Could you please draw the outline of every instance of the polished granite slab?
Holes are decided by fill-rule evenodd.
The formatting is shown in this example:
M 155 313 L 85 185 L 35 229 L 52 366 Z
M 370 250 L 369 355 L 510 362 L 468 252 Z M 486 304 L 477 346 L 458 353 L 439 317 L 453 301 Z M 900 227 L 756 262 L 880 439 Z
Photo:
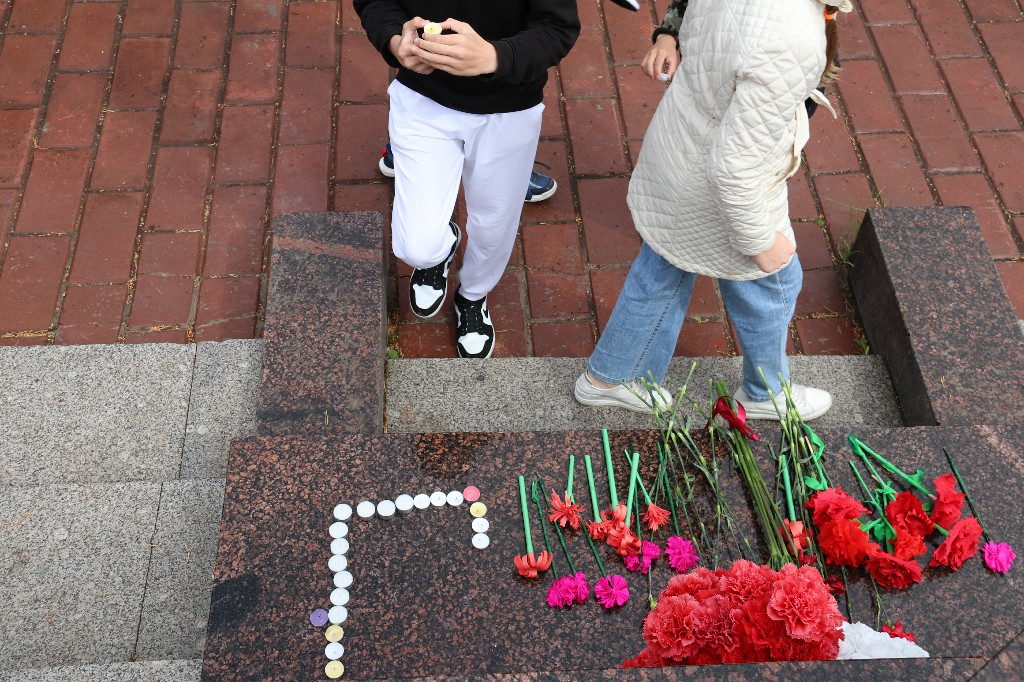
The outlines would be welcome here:
M 235 443 L 230 460 L 203 674 L 209 680 L 275 679 L 324 680 L 324 629 L 310 625 L 309 613 L 328 606 L 333 587 L 329 530 L 334 505 L 419 492 L 460 490 L 468 483 L 479 487 L 488 510 L 490 546 L 480 551 L 471 547 L 471 517 L 465 506 L 427 509 L 391 519 L 350 520 L 348 561 L 353 577 L 344 640 L 345 679 L 453 676 L 480 680 L 483 676 L 543 673 L 530 679 L 619 679 L 613 669 L 644 647 L 639 628 L 645 609 L 645 584 L 634 574 L 627 575 L 633 596 L 625 607 L 610 613 L 591 603 L 556 612 L 545 605 L 546 583 L 528 584 L 516 576 L 511 558 L 523 549 L 515 476 L 538 474 L 551 485 L 563 486 L 568 453 L 577 455 L 576 490 L 585 489 L 582 455 L 593 454 L 601 505 L 608 504 L 599 432 L 505 434 L 367 435 L 257 437 Z M 931 569 L 917 588 L 885 596 L 886 615 L 915 633 L 934 660 L 712 667 L 649 671 L 650 678 L 728 679 L 801 678 L 888 679 L 969 677 L 1024 630 L 1024 603 L 1015 574 L 999 577 L 986 571 L 977 557 L 956 573 Z M 1024 430 L 1008 426 L 956 428 L 862 429 L 858 437 L 907 468 L 923 467 L 933 477 L 945 472 L 942 445 L 956 454 L 990 532 L 998 539 L 1024 547 L 1024 521 L 1018 500 L 1024 477 Z M 647 468 L 655 464 L 653 431 L 612 433 L 621 498 L 625 496 L 625 447 L 638 449 Z M 829 447 L 829 472 L 839 484 L 851 489 L 845 431 L 822 430 Z M 724 486 L 740 525 L 749 528 L 750 518 L 735 476 L 729 471 Z M 872 618 L 868 588 L 859 578 L 851 587 L 855 621 Z M 568 541 L 578 568 L 596 577 L 596 566 L 581 538 Z M 652 572 L 655 594 L 670 576 L 664 566 Z M 611 567 L 616 565 L 606 547 L 602 554 Z M 534 520 L 535 542 L 540 543 L 539 525 Z
M 275 218 L 264 339 L 264 359 L 257 406 L 257 432 L 263 434 L 301 433 L 316 434 L 378 432 L 383 430 L 383 396 L 386 338 L 384 286 L 383 216 L 375 212 L 326 213 L 290 213 Z
M 885 359 L 907 425 L 941 425 L 1019 422 L 1024 416 L 1024 344 L 1011 303 L 1002 285 L 972 209 L 961 207 L 931 207 L 923 208 L 873 208 L 868 211 L 851 252 L 850 280 L 871 349 Z

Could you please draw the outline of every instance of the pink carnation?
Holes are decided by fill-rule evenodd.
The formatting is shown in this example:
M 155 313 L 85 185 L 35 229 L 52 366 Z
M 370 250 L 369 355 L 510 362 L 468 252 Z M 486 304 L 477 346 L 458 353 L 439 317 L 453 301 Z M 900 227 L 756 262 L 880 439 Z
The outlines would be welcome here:
M 629 600 L 629 591 L 627 582 L 621 575 L 615 574 L 611 574 L 598 580 L 594 587 L 595 597 L 602 607 L 608 609 L 624 605 Z
M 576 603 L 585 603 L 589 596 L 589 587 L 586 576 L 583 572 L 578 572 L 568 578 L 573 582 L 574 595 Z
M 672 536 L 667 538 L 666 545 L 666 553 L 670 566 L 678 572 L 683 573 L 687 572 L 699 563 L 700 558 L 692 541 L 678 536 Z
M 983 556 L 985 565 L 994 572 L 1005 574 L 1012 568 L 1016 555 L 1011 545 L 1007 543 L 998 543 L 990 541 L 983 546 Z
M 552 583 L 548 591 L 547 600 L 548 605 L 554 608 L 562 608 L 570 606 L 575 602 L 575 587 L 573 578 L 567 576 L 558 578 Z
M 636 555 L 632 555 L 625 558 L 625 565 L 628 570 L 647 575 L 654 559 L 658 558 L 661 552 L 660 548 L 657 544 L 647 541 L 643 541 L 640 554 Z

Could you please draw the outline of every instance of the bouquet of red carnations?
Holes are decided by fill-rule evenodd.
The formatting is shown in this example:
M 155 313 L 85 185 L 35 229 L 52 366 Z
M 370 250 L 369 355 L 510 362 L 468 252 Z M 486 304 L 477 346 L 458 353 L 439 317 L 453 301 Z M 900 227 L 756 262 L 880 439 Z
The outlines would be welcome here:
M 652 611 L 644 618 L 643 635 L 648 646 L 637 656 L 624 662 L 622 667 L 650 667 L 654 666 L 808 660 L 835 660 L 838 654 L 843 619 L 834 600 L 817 569 L 786 564 L 779 571 L 741 559 L 727 569 L 710 570 L 699 567 L 689 573 L 673 577 Z

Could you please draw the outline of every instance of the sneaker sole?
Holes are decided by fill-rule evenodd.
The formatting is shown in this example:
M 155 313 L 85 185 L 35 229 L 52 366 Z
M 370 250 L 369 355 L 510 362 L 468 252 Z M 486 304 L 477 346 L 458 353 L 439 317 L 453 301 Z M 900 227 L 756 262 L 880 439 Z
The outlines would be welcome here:
M 525 200 L 526 203 L 536 203 L 544 201 L 552 197 L 558 188 L 557 181 L 553 181 L 552 187 L 548 190 L 540 194 L 535 195 Z
M 779 421 L 779 416 L 774 410 L 767 412 L 752 411 L 747 409 L 747 419 L 767 421 Z M 799 412 L 801 417 L 804 421 L 809 421 L 820 417 L 827 413 L 832 408 L 832 403 L 823 408 L 810 413 Z M 783 417 L 786 415 L 783 412 Z
M 634 412 L 649 414 L 653 414 L 653 409 L 646 407 L 640 407 L 624 403 L 619 400 L 612 398 L 606 398 L 590 396 L 581 393 L 574 386 L 574 398 L 581 404 L 589 406 L 602 407 L 616 407 Z
M 378 166 L 380 173 L 386 177 L 391 178 L 395 178 L 395 170 L 387 165 L 383 157 L 378 160 Z
M 440 301 L 434 311 L 428 314 L 420 314 L 416 309 L 412 302 L 413 298 L 413 293 L 411 287 L 411 280 L 409 289 L 410 309 L 419 319 L 428 319 L 433 317 L 439 312 L 447 297 L 448 285 L 448 280 L 450 277 L 446 279 L 444 290 L 439 300 Z M 450 256 L 447 261 L 449 266 L 454 259 L 461 241 L 461 229 L 457 229 L 457 238 Z

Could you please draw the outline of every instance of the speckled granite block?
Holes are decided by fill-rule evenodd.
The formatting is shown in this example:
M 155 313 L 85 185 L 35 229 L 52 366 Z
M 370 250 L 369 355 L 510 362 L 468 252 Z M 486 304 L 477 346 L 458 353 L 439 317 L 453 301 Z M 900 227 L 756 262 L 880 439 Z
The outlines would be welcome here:
M 1016 319 L 971 208 L 953 207 L 869 209 L 852 252 L 851 284 L 872 350 L 885 358 L 907 425 L 983 424 L 995 421 L 1018 422 L 1024 417 L 1024 344 L 1016 324 Z
M 384 288 L 383 219 L 380 213 L 296 213 L 279 216 L 275 221 L 264 342 L 264 358 L 257 413 L 257 432 L 263 434 L 314 434 L 377 432 L 383 431 L 383 386 L 386 343 Z
M 516 577 L 511 558 L 523 548 L 515 475 L 538 473 L 550 485 L 564 486 L 567 454 L 577 455 L 576 490 L 587 486 L 581 455 L 594 454 L 600 503 L 609 504 L 598 432 L 292 437 L 257 437 L 236 443 L 230 460 L 204 669 L 207 680 L 278 679 L 323 680 L 324 632 L 308 623 L 311 610 L 328 606 L 332 585 L 328 529 L 334 504 L 413 493 L 460 489 L 470 483 L 479 487 L 489 508 L 491 547 L 473 550 L 467 507 L 423 510 L 405 517 L 349 521 L 349 568 L 354 576 L 344 637 L 346 680 L 449 676 L 474 679 L 528 673 L 528 679 L 620 679 L 614 668 L 643 647 L 640 628 L 645 609 L 644 582 L 629 573 L 633 599 L 616 613 L 601 610 L 593 601 L 568 611 L 552 611 L 544 600 L 549 579 L 532 585 Z M 728 679 L 942 679 L 968 677 L 1024 629 L 1024 600 L 1013 577 L 992 575 L 975 558 L 957 573 L 928 569 L 924 583 L 909 591 L 885 595 L 886 616 L 902 622 L 937 659 L 929 661 L 687 668 L 647 673 L 646 678 Z M 909 468 L 921 467 L 934 477 L 945 471 L 942 445 L 956 453 L 992 536 L 1024 547 L 1024 521 L 1018 499 L 1024 479 L 1024 429 L 999 427 L 864 429 L 857 434 L 875 449 Z M 625 446 L 641 450 L 647 470 L 656 463 L 653 432 L 613 432 L 621 498 L 625 493 Z M 830 447 L 829 470 L 838 484 L 853 489 L 844 430 L 821 430 Z M 731 500 L 738 523 L 749 530 L 751 519 L 736 479 L 727 468 L 722 487 Z M 850 583 L 855 620 L 872 620 L 870 592 L 860 576 Z M 596 568 L 583 540 L 569 540 L 578 569 L 596 576 Z M 663 566 L 653 573 L 654 589 L 659 592 L 670 576 Z M 602 550 L 608 566 L 617 567 L 606 547 Z M 535 542 L 542 542 L 535 518 Z

